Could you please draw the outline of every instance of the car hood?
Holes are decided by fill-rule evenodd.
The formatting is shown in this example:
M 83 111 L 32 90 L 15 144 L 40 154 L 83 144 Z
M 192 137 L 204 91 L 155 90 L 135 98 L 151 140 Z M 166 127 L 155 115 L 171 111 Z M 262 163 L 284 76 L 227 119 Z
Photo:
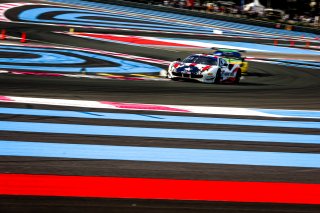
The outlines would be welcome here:
M 181 63 L 176 67 L 176 71 L 179 72 L 188 72 L 195 73 L 201 71 L 205 68 L 208 67 L 206 68 L 216 67 L 216 65 L 197 64 L 193 63 Z

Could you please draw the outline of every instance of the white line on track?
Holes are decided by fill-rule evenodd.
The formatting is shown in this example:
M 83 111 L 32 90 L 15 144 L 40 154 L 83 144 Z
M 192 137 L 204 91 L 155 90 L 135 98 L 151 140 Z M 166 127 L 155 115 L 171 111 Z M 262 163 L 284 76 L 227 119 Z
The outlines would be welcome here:
M 175 112 L 182 113 L 210 114 L 221 115 L 251 116 L 266 117 L 274 117 L 283 118 L 287 117 L 300 118 L 313 118 L 320 119 L 320 111 L 302 110 L 267 109 L 246 108 L 230 107 L 223 107 L 201 106 L 168 105 L 156 104 L 130 103 L 119 102 L 103 101 L 75 100 L 62 99 L 42 98 L 27 97 L 9 96 L 0 96 L 0 102 L 17 103 L 39 104 L 44 105 L 66 106 L 71 107 L 101 108 L 107 109 L 132 110 L 155 111 Z

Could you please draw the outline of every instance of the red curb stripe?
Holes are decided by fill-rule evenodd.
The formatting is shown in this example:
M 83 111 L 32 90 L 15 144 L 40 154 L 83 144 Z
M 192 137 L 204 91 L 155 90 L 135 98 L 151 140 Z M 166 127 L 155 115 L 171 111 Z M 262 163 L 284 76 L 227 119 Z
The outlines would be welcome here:
M 55 73 L 41 72 L 34 72 L 18 71 L 13 71 L 10 73 L 14 74 L 29 75 L 44 76 L 49 76 L 60 77 L 65 75 L 62 74 Z
M 188 180 L 160 179 L 136 178 L 103 177 L 81 176 L 32 175 L 24 174 L 0 174 L 0 194 L 5 195 L 55 196 L 87 197 L 104 198 L 120 198 L 143 199 L 189 200 L 216 201 L 245 202 L 287 203 L 296 204 L 320 204 L 320 184 L 286 183 L 264 182 L 248 182 L 226 181 Z
M 13 100 L 8 97 L 4 96 L 0 96 L 0 101 L 7 101 L 5 102 L 15 101 Z
M 106 104 L 111 105 L 117 108 L 123 109 L 142 110 L 163 111 L 172 112 L 190 112 L 190 111 L 182 109 L 175 108 L 158 105 L 147 104 L 129 103 L 114 102 L 104 101 L 99 102 L 102 104 Z
M 103 39 L 130 43 L 134 44 L 147 45 L 169 46 L 188 47 L 195 47 L 199 48 L 199 46 L 182 44 L 173 42 L 163 41 L 156 40 L 145 38 L 144 38 L 137 36 L 122 36 L 102 34 L 84 33 L 76 33 L 76 35 L 79 35 L 87 37 Z

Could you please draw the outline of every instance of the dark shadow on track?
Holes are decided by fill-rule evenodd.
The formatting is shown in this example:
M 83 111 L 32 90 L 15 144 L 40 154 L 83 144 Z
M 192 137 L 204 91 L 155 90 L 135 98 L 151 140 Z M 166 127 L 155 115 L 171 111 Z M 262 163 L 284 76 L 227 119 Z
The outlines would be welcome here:
M 160 213 L 164 212 L 169 213 L 175 213 L 179 212 L 188 213 L 201 213 L 208 212 L 231 213 L 254 213 L 252 212 L 267 213 L 294 212 L 304 213 L 319 212 L 319 206 L 315 205 L 300 205 L 278 204 L 271 204 L 263 203 L 259 204 L 253 203 L 241 203 L 219 202 L 178 201 L 148 200 L 120 199 L 99 199 L 77 198 L 53 197 L 28 197 L 26 196 L 20 197 L 0 196 L 0 212 L 23 212 L 27 213 L 32 212 L 45 212 L 50 213 L 61 212 L 92 212 L 99 213 L 105 212 L 116 213 L 120 212 L 137 213 L 147 212 L 150 213 Z

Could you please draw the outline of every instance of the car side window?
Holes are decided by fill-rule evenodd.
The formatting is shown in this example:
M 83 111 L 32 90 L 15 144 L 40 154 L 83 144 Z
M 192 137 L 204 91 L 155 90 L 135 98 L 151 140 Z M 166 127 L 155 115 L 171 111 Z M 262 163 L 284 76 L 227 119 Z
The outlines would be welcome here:
M 223 66 L 227 66 L 227 62 L 223 59 L 221 57 L 220 62 L 220 66 L 223 67 Z

